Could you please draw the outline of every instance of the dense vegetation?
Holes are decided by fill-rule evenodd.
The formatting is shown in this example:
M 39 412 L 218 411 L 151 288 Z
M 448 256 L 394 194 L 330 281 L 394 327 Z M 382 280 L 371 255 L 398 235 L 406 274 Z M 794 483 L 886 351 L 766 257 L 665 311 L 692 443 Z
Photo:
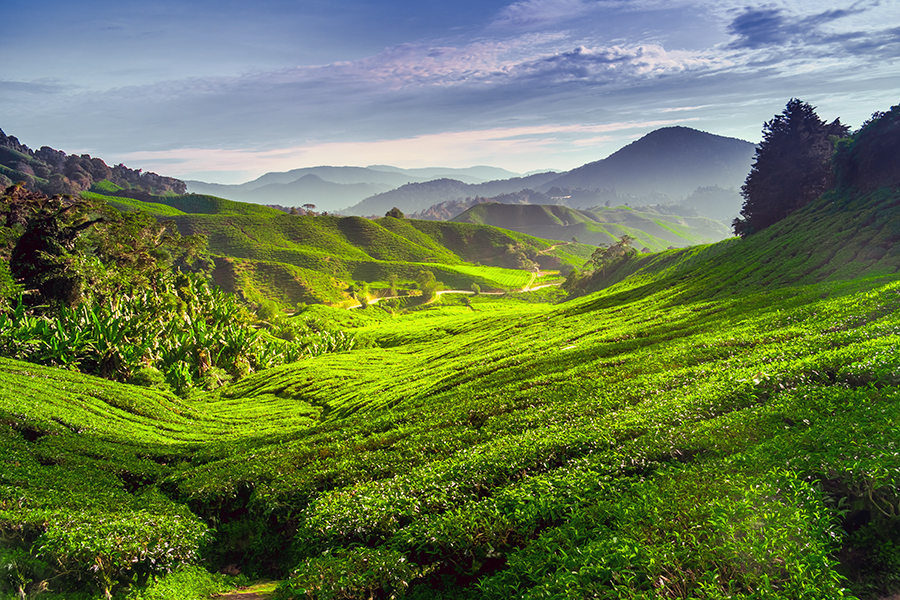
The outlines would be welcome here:
M 162 219 L 170 219 L 184 236 L 200 235 L 208 239 L 208 252 L 214 260 L 213 280 L 218 286 L 254 304 L 273 302 L 287 311 L 299 304 L 326 303 L 334 305 L 356 305 L 360 288 L 367 288 L 367 299 L 416 292 L 416 278 L 421 270 L 431 271 L 447 288 L 470 289 L 473 284 L 489 292 L 527 286 L 530 277 L 517 269 L 570 269 L 590 256 L 592 248 L 586 244 L 573 243 L 563 245 L 491 227 L 446 223 L 433 223 L 404 219 L 401 211 L 379 219 L 334 216 L 307 211 L 293 216 L 269 207 L 195 194 L 156 196 L 132 191 L 126 198 L 116 186 L 106 185 L 80 195 L 84 199 L 103 201 L 123 211 L 141 210 Z M 484 266 L 475 269 L 471 263 Z
M 255 373 L 210 392 L 187 397 L 10 359 L 0 359 L 0 560 L 6 593 L 127 597 L 187 580 L 222 585 L 179 564 L 280 579 L 278 598 L 782 598 L 787 599 L 878 598 L 900 590 L 900 463 L 896 425 L 900 417 L 900 212 L 900 183 L 891 170 L 870 166 L 882 179 L 837 187 L 754 236 L 650 255 L 632 253 L 625 238 L 616 250 L 595 252 L 595 291 L 563 303 L 534 302 L 543 290 L 527 295 L 450 297 L 403 313 L 374 306 L 352 311 L 316 305 L 287 320 L 338 327 L 366 342 L 349 352 L 332 352 Z M 859 173 L 854 157 L 867 157 L 885 140 L 873 131 L 895 132 L 893 108 L 841 147 L 838 173 Z M 414 226 L 388 217 L 385 226 Z
M 110 167 L 101 159 L 87 155 L 68 155 L 64 152 L 45 146 L 35 152 L 19 142 L 17 138 L 5 135 L 0 129 L 0 188 L 5 188 L 16 182 L 23 182 L 28 189 L 49 194 L 77 194 L 96 185 L 110 184 L 119 189 L 132 189 L 149 193 L 162 194 L 169 193 L 184 194 L 186 190 L 185 182 L 153 173 L 130 169 L 121 164 Z
M 255 371 L 326 350 L 351 347 L 353 341 L 335 333 L 274 320 L 265 324 L 278 338 L 257 328 L 256 317 L 234 297 L 209 284 L 204 271 L 213 265 L 205 251 L 205 239 L 197 236 L 182 237 L 172 222 L 160 222 L 145 212 L 119 212 L 95 198 L 48 197 L 18 185 L 7 188 L 0 199 L 0 215 L 5 223 L 0 228 L 0 315 L 0 352 L 3 356 L 72 369 L 112 379 L 167 388 L 185 396 L 194 386 L 216 387 Z
M 762 140 L 756 149 L 755 160 L 742 188 L 744 202 L 740 216 L 733 221 L 734 232 L 742 237 L 764 229 L 814 200 L 833 184 L 832 156 L 836 139 L 846 136 L 849 129 L 837 119 L 829 124 L 820 119 L 811 105 L 793 98 L 786 106 L 782 113 L 764 124 Z

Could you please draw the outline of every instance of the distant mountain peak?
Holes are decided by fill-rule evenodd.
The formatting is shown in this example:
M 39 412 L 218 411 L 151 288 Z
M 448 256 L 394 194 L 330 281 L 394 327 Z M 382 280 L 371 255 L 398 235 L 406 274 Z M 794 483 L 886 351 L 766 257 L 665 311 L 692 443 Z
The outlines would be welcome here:
M 562 175 L 545 185 L 541 191 L 550 187 L 615 190 L 620 193 L 640 195 L 663 193 L 671 197 L 688 196 L 697 188 L 716 185 L 725 188 L 739 188 L 749 171 L 756 145 L 746 141 L 713 134 L 682 126 L 673 126 L 655 130 L 622 148 L 605 159 L 589 163 Z

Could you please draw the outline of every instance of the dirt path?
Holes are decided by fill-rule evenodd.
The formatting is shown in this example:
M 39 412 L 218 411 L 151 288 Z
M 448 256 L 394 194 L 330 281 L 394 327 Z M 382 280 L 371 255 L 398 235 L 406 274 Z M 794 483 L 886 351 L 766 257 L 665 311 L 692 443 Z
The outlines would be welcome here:
M 255 584 L 245 589 L 214 596 L 213 598 L 220 600 L 270 600 L 278 583 L 269 581 Z
M 531 277 L 529 283 L 525 286 L 512 292 L 500 291 L 482 291 L 478 293 L 481 295 L 504 295 L 508 293 L 519 293 L 537 290 L 548 287 L 560 286 L 563 282 L 556 282 L 532 287 L 532 285 L 537 278 L 547 274 L 549 272 L 541 271 L 531 273 Z M 457 290 L 452 289 L 448 290 L 440 290 L 435 292 L 436 296 L 447 294 L 459 294 L 474 295 L 476 292 L 469 290 Z M 369 305 L 375 304 L 381 300 L 387 300 L 399 298 L 407 298 L 411 296 L 403 295 L 405 296 L 388 296 L 369 299 L 367 303 Z M 362 307 L 361 303 L 356 305 L 347 307 L 349 309 L 357 309 Z
M 574 242 L 570 242 L 566 241 L 567 242 L 561 242 L 553 245 L 545 249 L 538 252 L 537 254 L 544 254 L 548 253 L 552 251 L 558 247 L 564 245 L 570 245 Z

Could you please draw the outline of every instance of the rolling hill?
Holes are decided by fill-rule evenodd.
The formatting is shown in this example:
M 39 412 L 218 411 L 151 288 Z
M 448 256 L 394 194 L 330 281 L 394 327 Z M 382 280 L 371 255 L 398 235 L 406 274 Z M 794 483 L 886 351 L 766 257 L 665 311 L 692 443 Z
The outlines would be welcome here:
M 580 242 L 596 245 L 613 243 L 626 234 L 635 238 L 635 247 L 658 251 L 671 247 L 681 247 L 718 241 L 731 237 L 731 232 L 721 223 L 705 218 L 643 212 L 625 207 L 580 210 L 558 205 L 512 205 L 496 203 L 480 203 L 453 218 L 454 222 L 475 223 L 505 228 L 542 238 L 566 241 L 576 239 Z
M 898 496 L 894 425 L 900 417 L 898 279 L 898 191 L 883 188 L 866 194 L 838 190 L 755 237 L 647 256 L 630 275 L 588 296 L 556 306 L 477 296 L 470 303 L 401 316 L 366 310 L 344 323 L 347 330 L 366 334 L 373 347 L 316 357 L 260 373 L 216 393 L 181 401 L 167 394 L 4 359 L 0 360 L 0 441 L 3 445 L 0 516 L 11 545 L 34 560 L 67 556 L 66 576 L 54 585 L 123 589 L 132 571 L 189 560 L 199 552 L 211 569 L 230 564 L 251 575 L 284 578 L 279 593 L 286 598 L 331 594 L 388 595 L 402 591 L 408 598 L 490 598 L 555 596 L 664 597 L 675 587 L 687 595 L 752 596 L 762 589 L 769 598 L 840 598 L 891 593 L 896 587 L 889 549 L 899 536 L 891 508 Z
M 450 299 L 404 314 L 373 307 L 351 312 L 313 306 L 292 317 L 322 327 L 327 319 L 367 344 L 268 369 L 210 393 L 187 397 L 0 358 L 0 520 L 3 593 L 63 598 L 87 594 L 123 597 L 184 575 L 183 563 L 279 580 L 277 598 L 405 598 L 419 600 L 578 598 L 769 598 L 777 600 L 885 599 L 900 593 L 900 457 L 897 433 L 900 404 L 900 179 L 894 164 L 881 158 L 900 152 L 899 106 L 840 147 L 836 187 L 775 225 L 745 238 L 633 257 L 592 279 L 595 290 L 562 303 L 535 302 L 533 297 L 472 295 L 463 302 Z M 298 222 L 335 254 L 405 259 L 452 248 L 477 253 L 483 244 L 462 234 L 500 236 L 503 231 L 466 224 L 310 217 Z M 232 216 L 248 237 L 264 235 L 264 218 Z M 213 216 L 185 215 L 196 226 L 212 222 Z M 263 248 L 280 248 L 277 229 Z
M 521 280 L 521 275 L 537 267 L 554 270 L 580 267 L 593 251 L 590 245 L 574 243 L 559 245 L 524 234 L 483 225 L 384 218 L 374 220 L 324 215 L 290 215 L 270 207 L 228 200 L 207 195 L 159 196 L 125 190 L 109 184 L 94 187 L 97 191 L 84 193 L 85 197 L 102 199 L 121 210 L 145 210 L 158 218 L 174 221 L 183 235 L 204 235 L 215 262 L 214 281 L 223 289 L 256 303 L 271 299 L 286 308 L 301 303 L 353 304 L 350 288 L 356 283 L 371 284 L 371 294 L 380 295 L 396 287 L 387 280 L 392 278 L 405 290 L 410 288 L 420 270 L 431 271 L 445 286 L 467 290 L 475 283 L 486 291 L 519 287 L 509 282 Z M 465 263 L 481 265 L 476 269 Z
M 593 248 L 583 244 L 572 244 L 556 248 L 552 242 L 483 225 L 393 219 L 389 217 L 373 220 L 355 217 L 281 215 L 276 217 L 233 216 L 227 218 L 194 214 L 173 217 L 183 235 L 207 235 L 210 251 L 216 258 L 215 281 L 226 290 L 236 292 L 253 301 L 270 298 L 289 306 L 302 302 L 346 303 L 351 299 L 346 290 L 353 282 L 368 282 L 374 289 L 389 287 L 388 281 L 393 275 L 405 287 L 411 286 L 419 270 L 429 270 L 448 287 L 468 290 L 474 282 L 486 290 L 504 289 L 502 270 L 493 271 L 487 267 L 524 268 L 521 260 L 533 261 L 548 268 L 581 266 Z M 472 270 L 467 263 L 485 265 L 479 270 Z
M 457 200 L 472 196 L 493 196 L 506 193 L 510 193 L 536 187 L 556 177 L 556 173 L 548 172 L 509 179 L 492 181 L 476 184 L 466 184 L 457 180 L 445 178 L 421 183 L 411 183 L 390 191 L 370 197 L 347 209 L 345 213 L 359 215 L 376 215 L 383 214 L 394 206 L 405 212 L 414 212 L 426 209 L 433 205 L 448 201 Z

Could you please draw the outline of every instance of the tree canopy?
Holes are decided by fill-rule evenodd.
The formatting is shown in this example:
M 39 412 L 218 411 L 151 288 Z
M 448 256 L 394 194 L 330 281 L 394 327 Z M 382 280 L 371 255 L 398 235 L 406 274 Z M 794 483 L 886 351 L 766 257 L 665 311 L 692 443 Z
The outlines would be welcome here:
M 210 268 L 209 261 L 204 254 L 206 239 L 200 236 L 182 237 L 172 222 L 159 222 L 144 211 L 121 213 L 103 202 L 60 196 L 48 197 L 17 185 L 8 187 L 0 196 L 0 257 L 8 257 L 10 274 L 27 289 L 33 292 L 27 299 L 29 304 L 57 304 L 75 306 L 90 296 L 96 300 L 118 296 L 126 292 L 155 286 L 166 273 L 177 271 L 196 271 Z
M 790 99 L 782 113 L 764 124 L 762 140 L 757 148 L 754 162 L 741 190 L 744 201 L 740 216 L 733 221 L 734 232 L 742 237 L 762 230 L 779 221 L 816 198 L 832 183 L 833 175 L 831 160 L 834 148 L 834 139 L 848 135 L 848 128 L 837 119 L 829 124 L 819 118 L 814 107 L 798 99 Z

